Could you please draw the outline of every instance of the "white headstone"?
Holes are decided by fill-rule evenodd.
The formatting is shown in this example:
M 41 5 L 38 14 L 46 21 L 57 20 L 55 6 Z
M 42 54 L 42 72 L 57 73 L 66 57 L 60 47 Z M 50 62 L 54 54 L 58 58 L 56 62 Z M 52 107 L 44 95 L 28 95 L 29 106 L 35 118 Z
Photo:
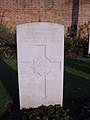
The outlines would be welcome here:
M 88 54 L 90 54 L 90 33 L 89 35 L 89 41 L 88 50 Z
M 53 104 L 51 105 L 57 104 L 61 104 L 62 107 L 63 101 L 63 82 L 64 54 L 64 26 L 59 24 L 50 23 L 42 22 L 38 22 L 36 23 L 27 24 L 19 25 L 17 27 L 17 43 L 18 63 L 18 67 L 19 85 L 20 105 L 21 110 L 22 108 L 37 107 L 43 104 L 44 105 L 48 105 Z

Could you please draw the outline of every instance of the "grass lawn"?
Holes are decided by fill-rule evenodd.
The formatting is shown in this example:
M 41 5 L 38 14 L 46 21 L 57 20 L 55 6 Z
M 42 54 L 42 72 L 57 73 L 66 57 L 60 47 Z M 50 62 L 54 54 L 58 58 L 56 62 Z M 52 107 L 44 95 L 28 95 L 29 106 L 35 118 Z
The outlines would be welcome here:
M 16 68 L 17 70 L 16 64 L 16 60 L 12 60 L 14 59 L 10 60 L 0 61 L 0 117 L 2 113 L 3 114 L 5 110 L 9 107 L 9 105 L 13 103 L 13 101 L 17 102 L 18 100 L 18 88 L 17 77 L 17 73 Z
M 90 100 L 90 93 L 89 95 L 90 91 L 90 58 L 81 58 L 79 59 L 65 59 L 65 92 L 64 90 L 65 94 L 64 95 L 65 99 L 80 100 Z
M 0 79 L 0 117 L 2 115 L 9 105 L 10 103 L 11 105 L 12 101 L 10 97 L 2 83 Z
M 89 101 L 90 103 L 90 58 L 85 58 L 75 59 L 65 58 L 65 65 L 64 82 L 64 106 L 68 104 L 70 102 L 72 103 L 74 101 Z M 0 61 L 0 114 L 4 112 L 8 106 L 8 104 L 12 102 L 12 101 L 17 102 L 18 102 L 18 84 L 17 71 L 16 60 L 10 59 L 11 60 Z

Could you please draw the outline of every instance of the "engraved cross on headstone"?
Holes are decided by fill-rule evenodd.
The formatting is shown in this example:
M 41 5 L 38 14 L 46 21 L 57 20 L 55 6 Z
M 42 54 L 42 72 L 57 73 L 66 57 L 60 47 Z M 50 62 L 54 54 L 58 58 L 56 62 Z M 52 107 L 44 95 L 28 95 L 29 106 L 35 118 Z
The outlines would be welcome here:
M 60 71 L 61 71 L 61 65 L 61 61 L 53 61 L 49 59 L 46 55 L 46 45 L 36 45 L 37 49 L 37 55 L 34 59 L 33 57 L 33 65 L 31 67 L 33 70 L 34 74 L 37 74 L 44 79 L 45 83 L 45 100 L 46 98 L 46 92 L 47 82 L 46 84 L 47 80 L 46 82 L 47 77 L 46 79 L 47 75 L 51 74 L 49 73 L 53 71 L 50 70 L 54 67 L 51 66 L 53 66 L 58 69 Z M 58 65 L 60 65 L 60 66 L 56 67 Z
M 20 109 L 24 108 L 37 107 L 41 105 L 51 105 L 60 104 L 62 107 L 63 103 L 63 80 L 64 60 L 64 26 L 59 24 L 43 22 L 37 22 L 33 23 L 20 25 L 17 26 L 17 43 L 18 69 L 19 89 L 20 105 Z

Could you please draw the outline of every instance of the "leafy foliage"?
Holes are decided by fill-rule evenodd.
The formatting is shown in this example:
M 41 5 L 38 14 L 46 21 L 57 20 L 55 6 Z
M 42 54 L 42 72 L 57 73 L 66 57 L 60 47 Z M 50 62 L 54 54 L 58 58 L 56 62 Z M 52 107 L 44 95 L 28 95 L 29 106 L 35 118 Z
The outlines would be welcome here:
M 7 27 L 7 25 L 1 22 L 0 25 L 0 59 L 8 58 L 12 58 L 16 55 L 13 54 L 16 54 L 16 50 L 15 52 L 16 47 L 16 43 L 15 39 L 16 35 L 15 37 L 15 30 L 14 32 L 11 28 Z
M 16 58 L 16 34 L 15 30 L 10 29 L 12 28 L 7 27 L 7 25 L 3 23 L 0 23 L 0 59 L 9 58 Z M 65 56 L 72 57 L 78 57 L 78 56 L 80 57 L 86 55 L 87 55 L 88 47 L 88 40 L 85 36 L 84 38 L 76 37 L 74 34 L 74 38 L 72 35 L 71 37 L 69 36 L 65 37 Z M 73 30 L 72 31 L 73 33 Z
M 75 24 L 73 25 L 70 26 L 72 27 L 68 27 L 68 35 L 71 37 L 76 37 L 77 35 L 77 25 Z
M 65 37 L 65 56 L 68 57 L 66 56 L 71 57 L 81 57 L 85 55 L 87 55 L 88 51 L 88 39 L 86 37 L 82 38 L 76 37 L 71 37 L 67 36 L 69 37 Z
M 60 105 L 56 105 L 52 106 L 54 105 L 49 105 L 48 107 L 41 105 L 43 106 L 37 107 L 39 108 L 24 109 L 20 112 L 21 116 L 20 120 L 71 120 L 70 116 L 68 115 L 68 111 L 65 111 L 62 107 L 61 109 Z

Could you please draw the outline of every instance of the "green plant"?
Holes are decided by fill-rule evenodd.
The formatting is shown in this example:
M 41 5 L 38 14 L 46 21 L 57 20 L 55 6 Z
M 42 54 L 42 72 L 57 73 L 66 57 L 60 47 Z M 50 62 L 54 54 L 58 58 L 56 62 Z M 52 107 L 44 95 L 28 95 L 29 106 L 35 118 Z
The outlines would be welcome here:
M 44 106 L 43 105 L 37 108 L 35 108 L 25 109 L 21 110 L 20 115 L 21 116 L 20 120 L 71 120 L 71 118 L 68 113 L 70 111 L 65 110 L 61 107 L 59 106 L 61 105 L 56 105 L 52 106 L 54 105 Z
M 70 37 L 74 37 L 77 36 L 77 25 L 75 24 L 73 25 L 70 26 L 72 27 L 68 27 L 68 33 Z
M 6 27 L 8 26 L 6 24 L 1 22 L 0 25 L 0 59 L 9 58 L 13 57 L 13 53 L 15 56 L 16 52 L 15 53 L 16 46 L 16 42 L 15 39 L 16 41 L 15 36 L 15 31 L 11 29 L 13 28 Z
M 65 56 L 72 57 L 83 57 L 81 56 L 87 55 L 88 51 L 88 39 L 86 37 L 82 38 L 78 37 L 71 37 L 67 36 L 66 38 L 65 36 Z

